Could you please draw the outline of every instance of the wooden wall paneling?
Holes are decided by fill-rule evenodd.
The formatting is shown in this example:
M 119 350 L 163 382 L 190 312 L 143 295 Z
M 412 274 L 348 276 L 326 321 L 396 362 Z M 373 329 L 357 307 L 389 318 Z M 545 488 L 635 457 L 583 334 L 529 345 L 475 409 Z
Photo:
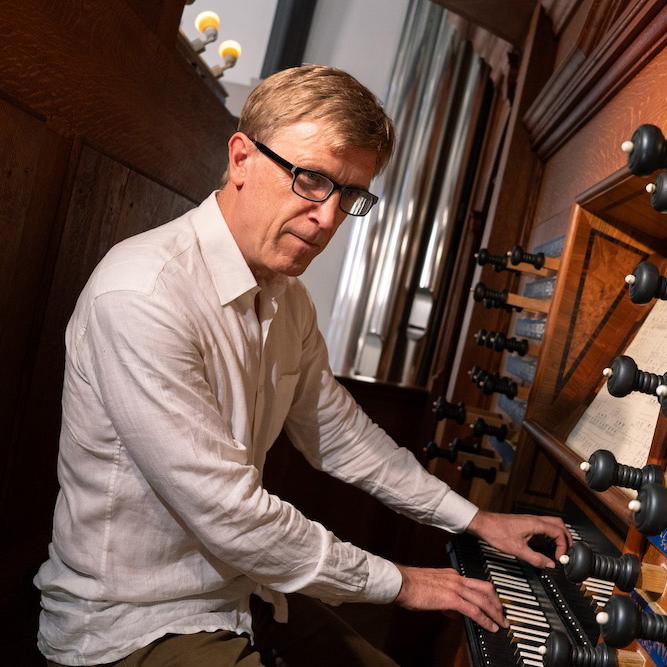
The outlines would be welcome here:
M 185 4 L 185 0 L 125 0 L 128 4 L 142 19 L 150 30 L 156 34 L 165 44 L 171 47 L 175 44 Z
M 108 154 L 193 200 L 200 201 L 216 187 L 226 165 L 226 141 L 235 129 L 235 120 L 224 107 L 222 101 L 203 85 L 195 71 L 173 46 L 166 47 L 125 2 L 108 3 L 101 0 L 55 3 L 44 0 L 27 0 L 21 3 L 3 3 L 0 8 L 0 91 L 45 117 L 49 127 L 66 136 L 81 135 Z
M 15 420 L 16 427 L 9 445 L 13 453 L 10 470 L 6 476 L 0 525 L 8 541 L 5 551 L 5 565 L 1 577 L 10 610 L 21 607 L 30 620 L 22 625 L 20 617 L 9 619 L 10 627 L 20 624 L 16 633 L 32 633 L 24 638 L 24 646 L 33 646 L 38 596 L 31 584 L 32 577 L 46 556 L 46 546 L 50 540 L 53 508 L 57 491 L 56 465 L 60 412 L 60 400 L 64 363 L 64 330 L 79 293 L 96 264 L 111 246 L 122 237 L 164 223 L 172 216 L 192 207 L 191 202 L 88 146 L 84 146 L 77 161 L 71 165 L 74 173 L 69 199 L 63 202 L 64 226 L 42 328 L 39 334 L 34 366 L 26 379 L 28 386 Z
M 6 441 L 10 439 L 16 411 L 26 390 L 25 381 L 34 357 L 34 339 L 41 320 L 46 299 L 44 278 L 53 262 L 52 244 L 57 233 L 56 219 L 64 173 L 71 144 L 48 129 L 42 120 L 0 100 L 0 313 L 0 348 L 3 354 L 1 385 L 0 418 L 5 427 Z M 11 447 L 4 447 L 0 463 L 0 503 L 5 494 L 6 482 L 14 452 Z

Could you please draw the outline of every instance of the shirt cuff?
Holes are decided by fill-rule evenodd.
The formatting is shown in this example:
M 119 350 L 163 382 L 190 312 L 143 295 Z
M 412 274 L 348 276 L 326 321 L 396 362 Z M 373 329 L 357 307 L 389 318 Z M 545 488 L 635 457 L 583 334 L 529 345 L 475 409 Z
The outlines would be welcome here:
M 464 532 L 478 511 L 478 507 L 452 490 L 450 489 L 444 496 L 442 501 L 433 514 L 432 525 L 442 528 L 450 532 L 457 533 Z
M 393 602 L 398 595 L 402 585 L 402 575 L 394 563 L 378 556 L 368 553 L 367 555 L 369 572 L 363 595 L 362 601 L 379 604 L 387 604 Z

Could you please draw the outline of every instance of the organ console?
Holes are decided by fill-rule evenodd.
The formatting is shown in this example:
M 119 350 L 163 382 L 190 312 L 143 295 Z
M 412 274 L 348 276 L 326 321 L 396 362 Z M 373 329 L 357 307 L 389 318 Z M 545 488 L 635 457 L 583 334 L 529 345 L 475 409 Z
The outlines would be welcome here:
M 549 309 L 549 304 L 548 300 L 531 298 L 509 292 L 508 290 L 494 290 L 479 282 L 471 291 L 476 302 L 483 302 L 487 308 L 509 307 L 519 312 L 524 309 L 530 311 L 540 313 L 548 313 Z
M 468 536 L 456 536 L 450 546 L 450 559 L 462 574 L 492 581 L 500 596 L 511 626 L 493 635 L 466 621 L 470 662 L 476 666 L 667 665 L 667 647 L 648 645 L 667 638 L 635 626 L 625 643 L 603 642 L 617 624 L 615 617 L 601 627 L 595 615 L 614 611 L 613 590 L 629 593 L 628 601 L 650 598 L 654 611 L 667 610 L 667 488 L 667 356 L 662 352 L 667 319 L 667 228 L 661 212 L 667 209 L 667 119 L 658 72 L 667 71 L 667 50 L 661 47 L 660 64 L 641 65 L 641 84 L 628 67 L 639 66 L 636 57 L 624 59 L 627 81 L 614 74 L 619 54 L 655 42 L 648 31 L 667 30 L 667 8 L 655 1 L 618 3 L 602 0 L 576 9 L 577 20 L 558 36 L 552 76 L 541 85 L 528 77 L 531 99 L 516 114 L 517 127 L 498 164 L 509 165 L 491 200 L 489 220 L 483 220 L 487 208 L 478 204 L 474 223 L 487 225 L 470 245 L 458 282 L 462 294 L 470 287 L 474 302 L 466 305 L 457 345 L 440 368 L 448 394 L 503 415 L 516 428 L 510 444 L 467 419 L 474 436 L 491 436 L 485 445 L 497 451 L 503 466 L 457 461 L 469 471 L 490 466 L 510 476 L 497 490 L 476 476 L 471 483 L 471 499 L 485 509 L 559 515 L 573 528 L 574 544 L 555 570 L 539 571 Z M 654 618 L 637 607 L 628 625 Z M 642 30 L 630 35 L 632 22 L 646 11 Z M 605 36 L 618 49 L 603 58 Z M 520 167 L 525 170 L 524 188 L 514 188 Z M 599 28 L 600 41 L 590 35 L 607 20 L 614 29 Z M 540 51 L 546 43 L 536 31 L 534 43 Z M 539 548 L 553 558 L 553 547 L 540 543 Z M 655 122 L 637 127 L 632 117 Z M 475 247 L 477 264 L 483 271 L 469 265 Z M 456 423 L 441 426 L 458 434 Z M 618 87 L 603 83 L 609 75 Z
M 635 269 L 632 274 L 626 276 L 625 281 L 629 287 L 629 294 L 633 303 L 638 304 L 647 304 L 653 299 L 667 300 L 667 278 L 661 276 L 656 266 L 652 263 L 647 261 L 642 261 Z
M 580 468 L 585 474 L 585 478 L 588 485 L 593 491 L 603 492 L 614 486 L 638 490 L 644 485 L 649 483 L 664 484 L 665 474 L 661 467 L 654 465 L 649 465 L 639 468 L 619 464 L 611 451 L 601 449 L 594 452 L 587 461 L 581 463 Z
M 620 648 L 627 646 L 636 639 L 654 640 L 663 643 L 667 642 L 667 616 L 660 614 L 650 614 L 642 611 L 632 599 L 626 596 L 613 595 L 602 612 L 598 613 L 596 619 L 600 625 L 602 637 L 609 646 Z
M 553 631 L 548 637 L 545 645 L 539 647 L 538 652 L 543 658 L 544 667 L 640 667 L 646 664 L 644 658 L 636 652 L 631 651 L 615 650 L 603 645 L 593 647 L 587 646 L 573 646 L 565 634 L 559 631 Z

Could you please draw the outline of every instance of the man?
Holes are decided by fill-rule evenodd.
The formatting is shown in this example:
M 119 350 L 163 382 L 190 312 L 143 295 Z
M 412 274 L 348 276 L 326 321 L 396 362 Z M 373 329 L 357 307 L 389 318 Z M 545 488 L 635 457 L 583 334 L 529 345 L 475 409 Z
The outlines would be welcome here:
M 312 304 L 297 277 L 323 249 L 347 214 L 364 215 L 377 199 L 367 191 L 371 180 L 388 161 L 393 141 L 392 125 L 373 96 L 351 76 L 330 68 L 307 66 L 273 75 L 251 94 L 229 146 L 229 164 L 224 187 L 181 218 L 120 243 L 107 254 L 87 283 L 68 326 L 59 465 L 60 489 L 49 556 L 35 580 L 43 595 L 38 647 L 54 664 L 191 665 L 260 665 L 255 645 L 270 649 L 290 665 L 393 665 L 314 600 L 397 603 L 411 609 L 459 610 L 492 631 L 505 622 L 498 599 L 489 583 L 462 578 L 450 569 L 422 569 L 398 566 L 346 543 L 261 487 L 265 454 L 283 427 L 312 465 L 366 490 L 391 507 L 420 521 L 454 531 L 470 530 L 497 547 L 542 567 L 549 562 L 526 546 L 535 532 L 555 538 L 560 555 L 570 543 L 560 520 L 496 515 L 482 512 L 424 471 L 413 457 L 372 424 L 331 374 Z M 304 593 L 290 598 L 288 615 L 284 593 Z

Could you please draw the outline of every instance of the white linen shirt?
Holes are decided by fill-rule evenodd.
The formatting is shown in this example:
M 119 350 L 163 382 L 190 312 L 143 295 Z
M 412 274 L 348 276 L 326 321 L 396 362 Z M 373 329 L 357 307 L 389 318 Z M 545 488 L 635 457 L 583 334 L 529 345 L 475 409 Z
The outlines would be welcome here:
M 48 558 L 34 580 L 43 593 L 38 644 L 45 657 L 68 666 L 115 661 L 165 634 L 220 630 L 252 634 L 248 597 L 255 591 L 276 605 L 278 619 L 285 616 L 283 593 L 298 591 L 335 604 L 346 601 L 391 602 L 399 592 L 402 577 L 393 563 L 337 539 L 332 533 L 261 487 L 265 456 L 284 424 L 293 443 L 313 466 L 368 491 L 396 511 L 452 531 L 464 531 L 477 509 L 423 469 L 408 450 L 400 447 L 372 423 L 332 375 L 310 298 L 298 279 L 281 277 L 260 289 L 226 225 L 213 192 L 198 208 L 167 224 L 119 243 L 103 258 L 84 288 L 68 325 L 58 473 L 60 485 Z

